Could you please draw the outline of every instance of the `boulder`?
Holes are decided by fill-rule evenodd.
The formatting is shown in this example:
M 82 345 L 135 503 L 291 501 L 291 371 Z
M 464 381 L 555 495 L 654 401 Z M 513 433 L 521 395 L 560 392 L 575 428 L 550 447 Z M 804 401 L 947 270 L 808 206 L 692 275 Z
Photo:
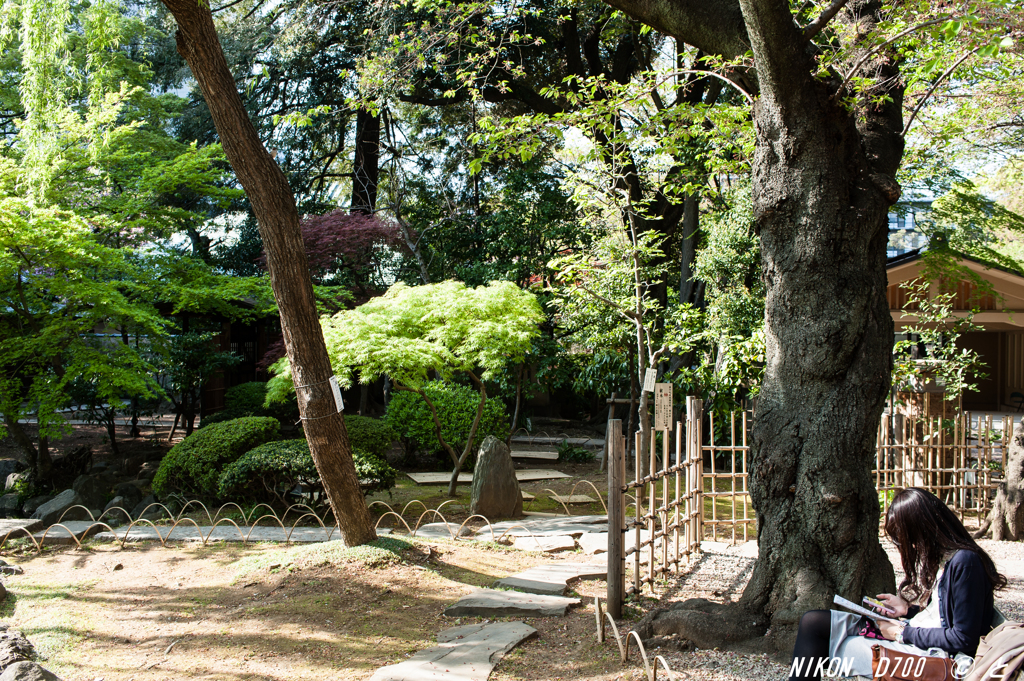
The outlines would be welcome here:
M 124 514 L 131 512 L 133 505 L 126 502 L 123 497 L 116 496 L 107 504 L 101 513 L 96 515 L 97 519 L 101 517 L 106 522 L 113 525 L 130 522 L 130 519 Z
M 131 482 L 126 482 L 118 484 L 114 488 L 114 492 L 117 497 L 121 497 L 123 501 L 122 507 L 130 511 L 143 500 L 143 495 L 139 487 Z
M 97 476 L 83 475 L 79 475 L 75 480 L 72 486 L 73 491 L 77 493 L 83 500 L 82 503 L 91 509 L 102 508 L 106 505 L 107 497 L 107 490 L 109 490 L 109 485 L 105 485 Z
M 20 514 L 20 496 L 16 493 L 9 493 L 0 497 L 0 516 L 5 517 L 14 517 Z
M 491 520 L 522 517 L 522 495 L 509 449 L 504 443 L 493 436 L 488 436 L 480 446 L 474 471 L 471 492 L 471 513 L 482 515 Z
M 18 482 L 27 478 L 27 473 L 10 473 L 6 478 L 5 486 L 5 490 L 10 491 Z
M 23 472 L 27 467 L 24 463 L 17 459 L 0 459 L 0 478 L 6 479 L 10 474 Z
M 152 495 L 148 495 L 132 510 L 131 515 L 134 520 L 145 519 L 153 521 L 159 520 L 167 515 L 162 506 L 153 506 L 146 512 L 146 508 L 153 504 L 157 503 L 156 498 Z
M 159 462 L 149 462 L 143 463 L 139 470 L 137 477 L 137 479 L 150 481 L 154 478 L 159 467 Z
M 25 503 L 22 508 L 23 513 L 27 516 L 31 516 L 41 505 L 49 501 L 53 498 L 53 495 L 39 495 L 28 499 Z
M 35 655 L 33 645 L 18 631 L 5 628 L 0 634 L 0 670 L 5 670 L 15 664 L 25 662 Z
M 61 681 L 59 677 L 34 662 L 28 661 L 22 661 L 11 665 L 4 670 L 0 677 L 0 681 Z
M 80 508 L 64 513 L 75 506 L 84 505 L 84 499 L 71 488 L 62 492 L 52 499 L 37 508 L 31 517 L 41 521 L 45 527 L 58 523 L 61 519 L 66 520 L 85 520 L 89 518 L 85 509 Z

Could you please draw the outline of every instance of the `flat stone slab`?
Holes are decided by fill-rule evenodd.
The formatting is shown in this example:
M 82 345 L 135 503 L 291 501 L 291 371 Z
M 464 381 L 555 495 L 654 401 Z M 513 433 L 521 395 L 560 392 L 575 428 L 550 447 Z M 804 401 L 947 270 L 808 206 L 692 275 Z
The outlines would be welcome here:
M 328 541 L 341 538 L 337 528 L 303 527 L 257 526 L 236 526 L 229 524 L 223 524 L 216 526 L 194 526 L 190 524 L 180 524 L 176 526 L 152 526 L 145 524 L 132 526 L 130 531 L 127 526 L 115 528 L 113 532 L 107 531 L 96 533 L 96 540 L 123 541 L 127 534 L 127 541 L 179 541 L 282 542 L 311 543 Z M 378 535 L 389 534 L 388 530 L 384 528 L 378 530 Z
M 596 503 L 596 500 L 586 495 L 573 495 L 563 496 L 555 494 L 552 497 L 556 502 L 568 504 L 583 504 Z
M 515 538 L 514 544 L 517 549 L 531 551 L 554 552 L 566 550 L 575 550 L 576 543 L 573 537 L 568 535 L 555 535 L 551 536 L 519 536 Z
M 557 451 L 551 450 L 511 450 L 511 457 L 514 459 L 523 459 L 544 460 L 557 461 L 559 455 Z
M 457 536 L 467 536 L 473 534 L 473 530 L 467 526 L 463 526 L 460 533 L 460 525 L 455 523 L 438 522 L 421 525 L 415 532 L 414 537 L 432 539 L 438 538 L 445 539 L 452 539 Z
M 51 545 L 74 544 L 89 536 L 97 534 L 106 528 L 102 525 L 93 521 L 64 521 L 63 523 L 55 524 L 44 530 L 32 534 L 35 539 L 45 545 Z
M 608 532 L 601 533 L 586 533 L 580 536 L 578 542 L 581 549 L 585 554 L 592 555 L 607 552 L 608 538 Z
M 26 532 L 31 533 L 44 529 L 42 521 L 34 519 L 0 519 L 0 539 L 14 539 L 27 536 Z
M 525 640 L 536 635 L 536 629 L 522 622 L 504 622 L 482 625 L 470 625 L 452 628 L 440 632 L 437 637 L 438 645 L 418 652 L 404 662 L 379 669 L 371 678 L 372 681 L 486 681 L 494 667 L 506 653 Z
M 521 490 L 521 493 L 523 501 L 531 501 L 536 499 L 535 495 L 529 493 Z
M 564 616 L 570 607 L 581 603 L 580 599 L 569 598 L 511 591 L 500 591 L 489 589 L 475 588 L 473 592 L 463 597 L 456 603 L 445 610 L 443 615 L 456 617 L 467 616 L 493 617 L 510 616 L 545 617 Z
M 585 533 L 607 532 L 607 516 L 566 516 L 544 517 L 531 516 L 527 519 L 504 521 L 494 523 L 490 526 L 493 530 L 496 538 L 504 534 L 508 536 L 554 536 L 563 535 L 578 536 Z M 491 539 L 490 531 L 486 525 L 476 533 L 482 538 Z
M 536 566 L 518 574 L 496 581 L 494 587 L 545 595 L 563 596 L 570 582 L 576 579 L 607 578 L 607 564 L 582 564 L 562 563 Z
M 531 470 L 516 470 L 516 477 L 518 481 L 523 482 L 568 478 L 572 477 L 559 471 L 538 469 Z M 451 473 L 406 473 L 407 476 L 420 485 L 448 484 L 451 479 Z M 458 484 L 468 484 L 472 482 L 472 473 L 459 473 Z

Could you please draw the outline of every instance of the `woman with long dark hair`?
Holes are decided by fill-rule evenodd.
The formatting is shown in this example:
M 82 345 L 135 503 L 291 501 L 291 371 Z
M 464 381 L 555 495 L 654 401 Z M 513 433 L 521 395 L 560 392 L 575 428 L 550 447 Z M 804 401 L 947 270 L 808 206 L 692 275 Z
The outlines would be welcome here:
M 801 618 L 790 679 L 819 679 L 829 667 L 850 676 L 871 676 L 872 646 L 878 644 L 897 651 L 936 656 L 974 655 L 981 637 L 993 628 L 996 618 L 993 591 L 1007 586 L 1006 578 L 998 572 L 991 558 L 974 540 L 955 514 L 937 497 L 922 488 L 906 488 L 896 495 L 887 513 L 884 530 L 899 550 L 904 576 L 896 594 L 881 594 L 876 597 L 884 603 L 886 616 L 899 619 L 896 623 L 878 620 L 876 624 L 851 613 L 825 610 L 809 611 Z

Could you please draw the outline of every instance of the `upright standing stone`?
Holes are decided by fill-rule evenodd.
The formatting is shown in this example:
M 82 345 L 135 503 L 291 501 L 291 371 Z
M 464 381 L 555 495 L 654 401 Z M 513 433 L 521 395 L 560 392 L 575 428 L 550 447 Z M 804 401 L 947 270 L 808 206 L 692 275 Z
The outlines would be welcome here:
M 509 449 L 504 443 L 493 436 L 488 436 L 479 448 L 471 489 L 471 513 L 481 515 L 492 520 L 502 518 L 517 518 L 522 516 L 522 495 Z

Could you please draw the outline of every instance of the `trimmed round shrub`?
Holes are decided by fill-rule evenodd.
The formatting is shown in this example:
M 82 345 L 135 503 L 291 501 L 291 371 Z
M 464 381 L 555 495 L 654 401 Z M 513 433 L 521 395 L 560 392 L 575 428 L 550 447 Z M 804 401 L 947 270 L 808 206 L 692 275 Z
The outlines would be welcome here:
M 287 504 L 286 494 L 300 483 L 310 488 L 323 500 L 322 485 L 306 440 L 296 439 L 268 443 L 253 449 L 225 468 L 219 479 L 218 489 L 221 497 L 235 499 L 244 498 L 252 501 Z M 357 474 L 365 493 L 390 489 L 394 486 L 397 473 L 383 459 L 353 447 L 353 456 Z
M 479 392 L 467 386 L 434 381 L 427 384 L 424 390 L 436 409 L 443 437 L 459 454 L 465 445 L 480 401 Z M 396 391 L 391 398 L 384 421 L 401 437 L 417 449 L 448 458 L 447 454 L 437 437 L 431 411 L 423 397 L 416 393 L 405 391 Z M 479 445 L 489 434 L 501 440 L 507 439 L 509 429 L 508 420 L 504 404 L 500 399 L 490 398 L 486 401 L 474 442 Z
M 345 415 L 344 420 L 352 448 L 362 450 L 382 459 L 392 444 L 399 436 L 386 422 L 373 418 L 355 415 Z
M 265 406 L 267 390 L 267 382 L 247 382 L 227 389 L 225 393 L 225 408 L 218 412 L 204 416 L 200 424 L 200 428 L 213 424 L 250 416 L 264 416 L 276 418 L 284 423 L 293 423 L 298 420 L 298 408 L 294 395 L 286 402 Z
M 280 425 L 277 419 L 266 417 L 247 417 L 210 425 L 194 432 L 170 450 L 163 459 L 152 482 L 153 493 L 159 497 L 175 492 L 207 498 L 211 498 L 217 495 L 219 477 L 225 466 L 235 461 L 251 449 L 278 438 Z

